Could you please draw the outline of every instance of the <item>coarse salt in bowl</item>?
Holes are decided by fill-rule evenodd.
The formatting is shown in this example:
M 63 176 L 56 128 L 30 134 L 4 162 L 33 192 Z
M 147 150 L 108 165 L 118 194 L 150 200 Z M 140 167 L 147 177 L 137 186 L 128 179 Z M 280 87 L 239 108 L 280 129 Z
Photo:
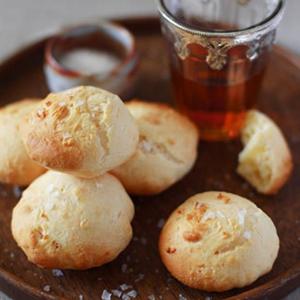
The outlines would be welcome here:
M 102 88 L 126 98 L 129 97 L 134 85 L 138 63 L 138 55 L 136 49 L 134 37 L 127 29 L 117 24 L 110 22 L 104 22 L 97 24 L 81 25 L 65 30 L 61 33 L 49 39 L 46 45 L 44 71 L 50 92 L 57 92 L 81 85 L 92 85 Z

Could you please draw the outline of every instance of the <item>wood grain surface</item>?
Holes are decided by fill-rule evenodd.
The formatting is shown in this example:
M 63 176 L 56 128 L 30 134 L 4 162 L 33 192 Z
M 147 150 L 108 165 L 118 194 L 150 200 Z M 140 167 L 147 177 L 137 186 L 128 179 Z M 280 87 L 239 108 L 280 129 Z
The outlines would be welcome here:
M 199 157 L 193 170 L 181 181 L 167 191 L 156 197 L 134 198 L 136 209 L 136 215 L 133 222 L 134 238 L 125 252 L 115 261 L 102 267 L 86 271 L 63 271 L 63 276 L 59 276 L 53 271 L 40 269 L 28 262 L 13 240 L 10 231 L 11 212 L 21 193 L 16 187 L 0 186 L 0 289 L 15 299 L 100 299 L 104 289 L 109 290 L 118 288 L 122 284 L 131 285 L 138 293 L 137 299 L 147 299 L 151 294 L 160 299 L 279 299 L 300 285 L 300 117 L 300 68 L 291 62 L 290 55 L 283 55 L 283 50 L 275 50 L 268 69 L 258 107 L 273 118 L 280 126 L 287 137 L 294 156 L 295 169 L 292 178 L 281 192 L 273 197 L 266 197 L 258 194 L 235 173 L 238 152 L 242 149 L 239 141 L 224 143 L 209 143 L 201 142 L 199 146 Z M 245 289 L 238 289 L 219 294 L 215 293 L 210 294 L 185 287 L 170 276 L 160 261 L 157 248 L 157 241 L 162 223 L 175 208 L 192 194 L 209 190 L 222 190 L 239 194 L 252 200 L 270 216 L 277 227 L 281 242 L 280 253 L 272 271 Z M 156 101 L 170 101 L 171 97 L 167 57 L 157 19 L 136 19 L 122 22 L 135 34 L 141 57 L 138 83 L 133 96 Z M 0 67 L 0 93 L 1 105 L 26 97 L 44 97 L 48 92 L 42 72 L 44 40 L 21 52 Z

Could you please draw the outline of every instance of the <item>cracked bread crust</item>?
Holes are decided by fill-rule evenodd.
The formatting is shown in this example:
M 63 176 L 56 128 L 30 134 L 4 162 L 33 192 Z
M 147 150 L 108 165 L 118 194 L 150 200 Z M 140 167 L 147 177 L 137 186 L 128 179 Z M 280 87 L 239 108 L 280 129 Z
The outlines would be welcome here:
M 24 116 L 30 112 L 36 107 L 38 106 L 38 99 L 24 99 L 24 100 L 16 102 L 1 108 L 0 113 L 0 138 L 2 145 L 0 153 L 0 181 L 4 183 L 25 186 L 31 183 L 36 178 L 45 172 L 44 168 L 34 162 L 27 154 L 20 133 L 20 127 L 22 127 L 22 120 Z
M 37 179 L 25 190 L 20 201 L 13 210 L 12 223 L 12 233 L 16 241 L 31 262 L 45 268 L 72 269 L 86 269 L 102 265 L 115 259 L 128 245 L 132 237 L 131 221 L 134 215 L 134 205 L 121 184 L 114 176 L 108 174 L 92 179 L 84 179 L 53 171 L 49 171 Z
M 194 124 L 184 116 L 183 116 L 167 105 L 134 100 L 125 104 L 135 119 L 140 133 L 139 142 L 137 150 L 130 160 L 121 166 L 111 172 L 118 177 L 130 194 L 141 195 L 150 195 L 157 194 L 165 190 L 178 181 L 190 171 L 195 162 L 197 155 L 197 147 L 199 138 L 198 131 Z
M 24 143 L 28 153 L 32 159 L 47 168 L 62 171 L 81 177 L 90 178 L 100 175 L 125 162 L 134 154 L 138 141 L 138 129 L 132 117 L 118 96 L 94 87 L 79 87 L 63 92 L 49 95 L 42 102 L 37 109 L 26 118 L 22 131 Z
M 181 282 L 190 287 L 212 292 L 220 292 L 235 288 L 240 288 L 248 285 L 271 270 L 279 249 L 279 239 L 274 225 L 268 216 L 251 202 L 246 199 L 233 194 L 222 192 L 206 192 L 192 197 L 187 200 L 172 213 L 163 228 L 160 236 L 159 249 L 162 261 L 172 275 Z

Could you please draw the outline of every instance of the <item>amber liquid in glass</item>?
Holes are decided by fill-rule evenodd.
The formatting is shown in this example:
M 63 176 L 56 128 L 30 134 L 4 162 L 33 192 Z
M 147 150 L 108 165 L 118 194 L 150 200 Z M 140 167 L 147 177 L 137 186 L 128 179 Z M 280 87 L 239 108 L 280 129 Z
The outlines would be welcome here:
M 234 47 L 227 52 L 227 63 L 221 71 L 214 70 L 207 64 L 206 59 L 208 53 L 206 49 L 197 44 L 192 44 L 188 46 L 190 51 L 190 56 L 183 61 L 179 58 L 174 49 L 174 45 L 169 44 L 169 48 L 171 52 L 171 69 L 172 81 L 176 104 L 180 111 L 189 116 L 199 127 L 201 137 L 206 140 L 223 140 L 232 139 L 238 136 L 243 123 L 246 111 L 255 105 L 260 90 L 265 68 L 269 54 L 269 48 L 264 49 L 260 52 L 258 57 L 251 61 L 246 56 L 249 47 L 243 46 Z M 228 25 L 220 24 L 206 24 L 194 22 L 193 26 L 198 25 L 199 29 L 218 28 L 228 29 Z

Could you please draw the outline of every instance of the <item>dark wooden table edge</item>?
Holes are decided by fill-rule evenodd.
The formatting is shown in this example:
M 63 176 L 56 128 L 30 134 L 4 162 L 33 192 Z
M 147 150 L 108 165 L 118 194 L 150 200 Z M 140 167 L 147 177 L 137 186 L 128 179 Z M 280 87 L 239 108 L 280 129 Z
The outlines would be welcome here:
M 300 262 L 284 273 L 280 278 L 276 278 L 269 282 L 258 287 L 242 293 L 237 296 L 227 298 L 227 300 L 252 299 L 263 299 L 272 296 L 272 300 L 281 299 L 277 297 L 284 297 L 294 290 L 300 287 Z M 19 300 L 36 299 L 55 300 L 59 299 L 46 293 L 41 290 L 31 287 L 23 281 L 21 286 L 17 277 L 5 271 L 0 269 L 0 289 L 9 296 Z M 45 38 L 24 47 L 20 48 L 14 53 L 6 59 L 0 62 L 0 73 L 3 73 L 19 60 L 40 48 L 43 47 L 48 38 Z M 138 25 L 140 23 L 145 23 L 145 18 L 149 25 L 153 24 L 157 24 L 158 18 L 154 16 L 136 16 L 138 17 L 124 18 L 113 18 L 112 21 L 128 26 Z M 300 57 L 285 47 L 276 45 L 273 50 L 285 59 L 289 63 L 300 69 Z M 261 289 L 264 288 L 265 292 L 262 296 L 261 294 Z M 273 296 L 275 290 L 277 294 L 275 299 Z M 59 298 L 61 300 L 68 300 L 65 298 Z

